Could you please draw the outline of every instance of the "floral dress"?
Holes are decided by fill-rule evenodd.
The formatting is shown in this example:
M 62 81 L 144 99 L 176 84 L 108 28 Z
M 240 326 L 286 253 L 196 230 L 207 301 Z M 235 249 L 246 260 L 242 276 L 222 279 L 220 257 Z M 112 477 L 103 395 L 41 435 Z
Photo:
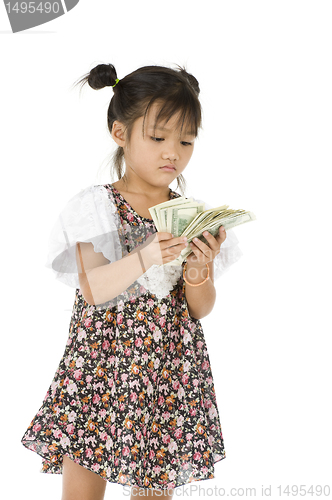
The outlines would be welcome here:
M 154 489 L 175 488 L 190 482 L 214 478 L 214 464 L 226 457 L 209 357 L 201 323 L 189 314 L 185 294 L 182 266 L 174 284 L 164 298 L 159 298 L 137 281 L 117 298 L 102 305 L 87 304 L 75 280 L 76 293 L 65 351 L 39 410 L 32 420 L 22 439 L 22 444 L 42 457 L 42 473 L 61 474 L 64 455 L 109 482 Z M 127 252 L 133 251 L 138 242 L 157 231 L 154 222 L 137 214 L 111 183 L 103 186 L 96 186 L 116 209 L 122 228 L 134 228 L 135 239 L 130 231 L 124 230 L 123 245 Z M 170 199 L 181 196 L 170 189 Z M 233 245 L 233 262 L 239 257 L 239 248 L 235 254 Z

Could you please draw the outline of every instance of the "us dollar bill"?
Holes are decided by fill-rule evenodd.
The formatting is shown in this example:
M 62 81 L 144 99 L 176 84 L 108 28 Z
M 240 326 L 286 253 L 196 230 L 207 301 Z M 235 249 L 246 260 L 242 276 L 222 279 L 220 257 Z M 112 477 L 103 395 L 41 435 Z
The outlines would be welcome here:
M 189 244 L 195 237 L 199 238 L 205 244 L 210 245 L 202 234 L 205 230 L 214 236 L 218 234 L 220 226 L 224 227 L 226 231 L 234 227 L 250 221 L 256 220 L 256 216 L 251 212 L 240 209 L 236 210 L 230 209 L 228 205 L 223 205 L 206 211 L 204 202 L 198 202 L 191 198 L 179 197 L 148 208 L 149 211 L 158 231 L 172 233 L 174 237 L 185 236 L 188 238 L 187 247 L 183 250 L 178 258 L 163 265 L 176 265 L 181 266 L 188 256 L 192 251 Z

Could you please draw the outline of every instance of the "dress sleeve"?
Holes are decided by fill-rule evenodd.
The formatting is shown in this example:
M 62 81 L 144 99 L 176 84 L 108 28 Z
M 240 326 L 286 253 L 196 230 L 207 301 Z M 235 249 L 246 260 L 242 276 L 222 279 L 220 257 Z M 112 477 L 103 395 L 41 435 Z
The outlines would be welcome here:
M 78 272 L 76 260 L 76 242 L 92 242 L 96 253 L 101 252 L 110 262 L 114 262 L 122 258 L 121 223 L 115 205 L 109 197 L 106 189 L 101 185 L 95 185 L 84 189 L 70 199 L 60 214 L 49 236 L 47 260 L 45 266 L 52 269 L 57 279 L 71 287 L 79 288 Z
M 226 231 L 226 240 L 222 244 L 220 248 L 220 252 L 214 259 L 214 282 L 223 274 L 228 271 L 231 265 L 238 261 L 243 254 L 238 244 L 239 242 L 232 228 Z M 195 198 L 195 201 L 201 202 L 205 204 L 205 211 L 214 207 L 202 200 Z

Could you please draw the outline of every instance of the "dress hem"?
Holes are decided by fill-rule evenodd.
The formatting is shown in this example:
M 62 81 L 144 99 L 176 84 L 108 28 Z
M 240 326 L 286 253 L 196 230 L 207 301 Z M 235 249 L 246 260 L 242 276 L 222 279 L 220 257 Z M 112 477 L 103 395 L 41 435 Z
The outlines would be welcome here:
M 210 475 L 207 477 L 195 478 L 191 481 L 184 482 L 175 486 L 172 488 L 162 488 L 148 487 L 146 488 L 137 484 L 127 483 L 124 484 L 118 481 L 115 481 L 106 477 L 104 477 L 100 474 L 92 469 L 93 468 L 86 465 L 87 464 L 80 463 L 73 458 L 73 455 L 68 453 L 61 453 L 62 456 L 66 456 L 75 462 L 75 463 L 96 474 L 104 480 L 105 482 L 113 484 L 118 484 L 124 487 L 126 486 L 138 488 L 152 490 L 162 490 L 169 489 L 173 490 L 179 487 L 196 482 L 202 481 L 215 478 L 214 474 Z M 22 440 L 21 442 L 27 449 L 36 453 L 43 459 L 47 462 L 51 464 L 52 462 L 46 458 L 43 454 L 29 447 L 27 443 L 34 443 L 35 441 Z M 54 471 L 49 471 L 41 469 L 39 472 L 45 474 L 62 475 L 62 465 L 61 467 L 61 471 L 58 472 Z M 226 458 L 225 452 L 224 455 L 218 454 L 221 457 L 213 462 L 213 466 L 217 463 Z

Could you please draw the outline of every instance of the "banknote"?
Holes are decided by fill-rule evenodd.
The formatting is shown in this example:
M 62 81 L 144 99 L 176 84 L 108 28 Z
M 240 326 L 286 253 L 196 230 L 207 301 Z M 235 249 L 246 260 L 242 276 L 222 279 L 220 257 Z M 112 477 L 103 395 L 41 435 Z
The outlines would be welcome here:
M 204 202 L 197 202 L 192 198 L 178 197 L 149 208 L 149 211 L 158 231 L 172 233 L 174 237 L 187 236 L 189 245 L 183 250 L 178 258 L 163 265 L 176 265 L 181 266 L 188 256 L 192 251 L 189 244 L 195 237 L 199 238 L 204 244 L 209 244 L 202 234 L 206 230 L 215 237 L 218 233 L 221 225 L 227 230 L 244 223 L 257 220 L 253 212 L 240 209 L 236 210 L 230 209 L 228 205 L 223 205 L 206 211 Z

